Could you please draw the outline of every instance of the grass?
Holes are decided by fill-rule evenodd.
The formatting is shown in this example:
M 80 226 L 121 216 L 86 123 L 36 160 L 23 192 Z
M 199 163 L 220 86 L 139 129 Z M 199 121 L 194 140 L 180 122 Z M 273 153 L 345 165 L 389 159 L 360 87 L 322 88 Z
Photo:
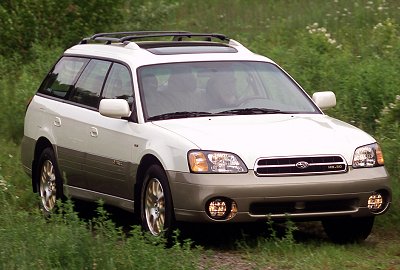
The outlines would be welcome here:
M 81 219 L 68 202 L 62 212 L 45 221 L 37 209 L 37 198 L 31 191 L 30 181 L 20 167 L 19 144 L 23 130 L 23 119 L 26 103 L 36 90 L 48 70 L 64 49 L 57 44 L 35 41 L 29 50 L 0 56 L 0 202 L 0 269 L 147 269 L 151 268 L 206 269 L 252 268 L 263 269 L 400 269 L 400 103 L 399 77 L 400 63 L 400 6 L 397 0 L 346 1 L 342 0 L 319 1 L 300 0 L 260 1 L 229 0 L 180 1 L 175 4 L 168 1 L 154 0 L 141 5 L 135 3 L 135 12 L 125 3 L 123 16 L 124 25 L 132 30 L 158 29 L 163 30 L 184 30 L 204 32 L 221 32 L 239 41 L 255 52 L 272 58 L 283 67 L 310 93 L 322 90 L 332 90 L 336 93 L 338 106 L 327 113 L 366 130 L 379 141 L 384 151 L 386 166 L 392 177 L 393 203 L 390 211 L 377 219 L 372 235 L 362 244 L 341 246 L 330 243 L 318 225 L 311 224 L 294 231 L 296 223 L 289 225 L 289 231 L 276 235 L 269 233 L 267 225 L 259 231 L 251 229 L 247 231 L 228 227 L 190 226 L 189 231 L 182 234 L 171 248 L 166 248 L 162 240 L 157 241 L 144 235 L 137 226 L 121 229 L 100 205 L 92 218 Z
M 250 261 L 255 262 L 255 268 L 262 269 L 272 265 L 279 269 L 400 269 L 400 238 L 397 231 L 390 231 L 378 226 L 375 227 L 374 231 L 366 241 L 360 244 L 336 245 L 329 242 L 323 235 L 321 226 L 317 223 L 299 223 L 300 227 L 292 223 L 286 224 L 286 230 L 280 238 L 273 234 L 271 238 L 259 238 L 250 245 L 241 248 L 247 252 L 245 258 Z
M 140 227 L 134 226 L 124 231 L 111 220 L 107 211 L 99 204 L 94 217 L 89 219 L 82 219 L 74 209 L 74 202 L 68 201 L 59 207 L 60 211 L 46 220 L 38 209 L 38 198 L 31 192 L 30 181 L 23 171 L 19 159 L 19 148 L 15 143 L 1 139 L 0 160 L 0 202 L 2 206 L 0 210 L 0 269 L 191 269 L 195 268 L 199 260 L 199 249 L 191 247 L 188 241 L 176 242 L 169 248 L 165 248 L 166 242 L 162 239 L 156 239 L 143 233 Z

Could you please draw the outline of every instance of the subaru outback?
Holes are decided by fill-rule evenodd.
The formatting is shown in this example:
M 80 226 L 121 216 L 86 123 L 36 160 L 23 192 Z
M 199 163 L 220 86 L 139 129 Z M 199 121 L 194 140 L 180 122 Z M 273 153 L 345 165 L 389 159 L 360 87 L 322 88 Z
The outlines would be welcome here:
M 31 176 L 33 191 L 39 193 L 42 211 L 52 213 L 57 199 L 61 199 L 67 194 L 73 198 L 94 201 L 101 199 L 106 203 L 134 212 L 140 218 L 143 228 L 156 236 L 172 230 L 177 221 L 194 222 L 247 222 L 271 219 L 320 220 L 328 236 L 335 242 L 363 241 L 370 233 L 376 216 L 386 212 L 391 202 L 391 191 L 381 149 L 374 138 L 357 128 L 326 115 L 323 111 L 336 105 L 335 93 L 328 91 L 316 92 L 310 97 L 293 78 L 271 59 L 255 54 L 238 42 L 221 34 L 183 32 L 141 31 L 131 32 L 99 33 L 84 39 L 78 44 L 66 50 L 45 78 L 27 108 L 21 149 L 23 168 Z

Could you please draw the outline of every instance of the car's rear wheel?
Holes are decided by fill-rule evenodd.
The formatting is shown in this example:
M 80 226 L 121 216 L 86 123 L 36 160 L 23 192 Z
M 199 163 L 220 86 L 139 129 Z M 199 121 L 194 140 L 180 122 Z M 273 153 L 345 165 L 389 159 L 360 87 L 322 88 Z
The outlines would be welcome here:
M 171 195 L 166 175 L 163 169 L 157 165 L 150 166 L 145 175 L 141 193 L 141 219 L 143 228 L 151 233 L 152 235 L 157 236 L 164 234 L 169 235 L 172 230 L 174 219 L 173 209 Z
M 323 220 L 322 224 L 326 233 L 331 240 L 336 243 L 344 244 L 349 243 L 360 242 L 366 239 L 369 235 L 371 233 L 374 222 L 374 217 L 351 218 L 349 217 L 337 218 L 331 218 Z
M 54 208 L 55 208 L 57 199 L 61 199 L 63 196 L 62 186 L 62 182 L 55 157 L 54 152 L 51 148 L 45 148 L 42 152 L 40 156 L 38 161 L 37 178 L 37 184 L 38 190 L 40 197 L 40 207 L 44 214 L 47 215 L 53 212 Z

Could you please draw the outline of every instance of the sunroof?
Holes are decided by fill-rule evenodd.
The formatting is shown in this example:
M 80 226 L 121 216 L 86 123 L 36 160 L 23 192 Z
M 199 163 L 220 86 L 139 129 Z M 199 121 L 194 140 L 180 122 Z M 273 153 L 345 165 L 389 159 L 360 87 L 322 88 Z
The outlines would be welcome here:
M 211 46 L 180 46 L 178 47 L 168 47 L 148 48 L 147 50 L 154 54 L 161 55 L 186 54 L 210 53 L 236 53 L 237 51 L 236 49 L 231 47 Z

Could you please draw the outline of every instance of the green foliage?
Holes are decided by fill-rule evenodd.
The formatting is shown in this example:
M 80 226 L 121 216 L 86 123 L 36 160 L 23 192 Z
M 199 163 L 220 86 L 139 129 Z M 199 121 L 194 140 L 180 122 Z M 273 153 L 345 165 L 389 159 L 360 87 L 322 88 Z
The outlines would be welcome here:
M 14 143 L 0 138 L 0 202 L 1 206 L 0 211 L 0 269 L 195 269 L 199 259 L 199 249 L 192 247 L 192 243 L 187 240 L 180 242 L 177 235 L 172 242 L 172 248 L 165 249 L 166 240 L 162 238 L 156 238 L 143 232 L 140 227 L 135 226 L 130 233 L 123 232 L 110 218 L 109 213 L 103 208 L 103 203 L 99 201 L 95 216 L 89 220 L 82 220 L 74 210 L 74 203 L 68 199 L 65 203 L 57 202 L 57 212 L 46 219 L 39 210 L 37 194 L 32 193 L 29 177 L 22 171 L 18 146 Z
M 302 228 L 302 223 L 298 226 L 289 219 L 283 224 L 277 224 L 269 220 L 267 223 L 269 234 L 266 238 L 258 237 L 255 243 L 241 240 L 238 244 L 239 248 L 244 251 L 246 260 L 253 263 L 254 269 L 332 269 L 395 269 L 400 262 L 400 260 L 397 255 L 400 244 L 400 239 L 396 236 L 396 232 L 389 233 L 387 237 L 380 235 L 381 239 L 385 238 L 385 241 L 371 241 L 360 244 L 336 245 L 332 243 L 327 239 L 320 236 L 314 239 L 309 231 L 314 230 L 314 233 L 320 235 L 322 228 L 319 223 L 308 226 Z M 371 238 L 376 239 L 377 235 L 372 235 Z
M 92 0 L 88 1 L 64 0 L 57 1 L 49 0 L 23 0 L 19 1 L 3 1 L 0 7 L 0 26 L 1 30 L 0 37 L 4 45 L 0 47 L 0 55 L 6 55 L 10 53 L 9 49 L 13 48 L 20 53 L 28 53 L 33 44 L 37 42 L 51 44 L 51 46 L 58 46 L 67 47 L 78 41 L 85 35 L 92 32 L 110 31 L 114 25 L 109 23 L 118 20 L 121 16 L 121 6 L 124 0 Z
M 393 191 L 393 201 L 391 209 L 387 215 L 388 220 L 385 222 L 396 227 L 400 221 L 400 165 L 400 95 L 396 95 L 393 102 L 388 103 L 382 110 L 380 118 L 377 121 L 378 126 L 377 131 L 377 137 L 383 150 L 385 161 L 385 166 L 391 176 L 391 184 Z
M 64 0 L 60 1 L 46 0 L 23 0 L 21 1 L 3 1 L 0 5 L 0 38 L 1 42 L 0 47 L 0 90 L 0 122 L 1 128 L 0 135 L 10 138 L 18 143 L 23 135 L 23 123 L 25 110 L 30 98 L 34 95 L 45 75 L 66 48 L 78 42 L 84 37 L 100 32 L 121 31 L 150 30 L 160 28 L 172 9 L 176 8 L 176 4 L 160 0 L 150 1 L 101 0 L 79 1 Z
M 30 51 L 33 58 L 34 59 L 26 64 L 21 65 L 20 61 L 12 62 L 8 63 L 9 66 L 4 69 L 0 78 L 0 88 L 6 89 L 4 91 L 0 91 L 0 124 L 2 127 L 0 134 L 1 135 L 9 137 L 18 143 L 23 134 L 23 127 L 25 110 L 30 99 L 38 88 L 43 78 L 62 52 L 62 48 L 55 48 L 49 49 L 48 47 L 41 44 L 34 44 Z M 20 65 L 18 68 L 14 67 L 16 65 Z
M 394 175 L 400 175 L 400 114 L 400 95 L 396 95 L 396 96 L 393 102 L 391 102 L 385 106 L 381 112 L 381 116 L 377 122 L 378 124 L 377 135 L 384 149 L 386 160 L 386 166 L 390 172 Z M 393 180 L 399 180 L 398 178 Z
M 7 269 L 194 269 L 198 263 L 199 257 L 198 251 L 186 243 L 182 245 L 175 243 L 172 248 L 166 249 L 164 245 L 165 241 L 144 234 L 139 227 L 134 227 L 131 233 L 128 237 L 108 219 L 108 215 L 99 203 L 98 216 L 91 221 L 92 226 L 87 226 L 88 224 L 80 219 L 73 209 L 73 204 L 70 200 L 63 204 L 58 202 L 59 211 L 51 215 L 47 221 L 39 211 L 16 211 L 3 196 L 4 193 L 0 191 L 0 201 L 3 207 L 0 211 L 0 244 L 2 248 L 0 255 L 0 269 Z

